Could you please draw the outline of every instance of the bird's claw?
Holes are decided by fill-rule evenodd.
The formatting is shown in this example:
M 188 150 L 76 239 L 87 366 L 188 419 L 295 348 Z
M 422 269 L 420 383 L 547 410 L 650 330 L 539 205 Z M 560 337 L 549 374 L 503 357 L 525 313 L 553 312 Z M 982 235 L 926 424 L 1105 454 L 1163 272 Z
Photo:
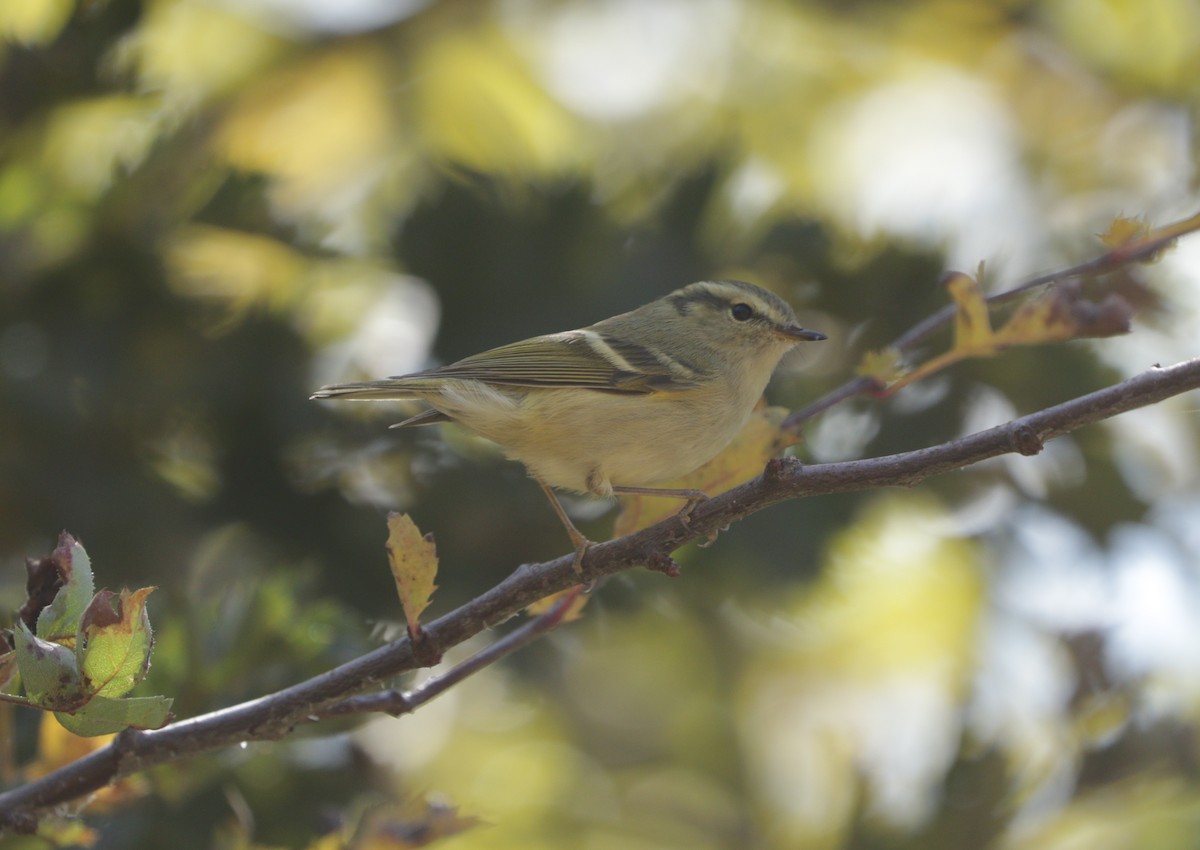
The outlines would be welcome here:
M 594 544 L 592 541 L 581 535 L 578 539 L 572 539 L 575 546 L 573 562 L 573 568 L 576 574 L 582 575 L 583 571 L 583 561 L 588 551 Z
M 685 528 L 689 528 L 691 516 L 695 509 L 701 504 L 709 500 L 709 495 L 697 490 L 688 496 L 684 504 L 677 513 L 676 516 Z

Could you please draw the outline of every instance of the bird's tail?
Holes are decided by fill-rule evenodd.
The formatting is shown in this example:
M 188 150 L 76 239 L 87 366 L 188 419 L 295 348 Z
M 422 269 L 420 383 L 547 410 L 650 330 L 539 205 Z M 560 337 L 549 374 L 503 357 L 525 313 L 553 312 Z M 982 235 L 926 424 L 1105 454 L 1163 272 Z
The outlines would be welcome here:
M 329 399 L 333 398 L 346 399 L 377 400 L 415 400 L 421 397 L 411 386 L 397 381 L 381 380 L 331 385 L 320 388 L 311 395 L 310 399 Z

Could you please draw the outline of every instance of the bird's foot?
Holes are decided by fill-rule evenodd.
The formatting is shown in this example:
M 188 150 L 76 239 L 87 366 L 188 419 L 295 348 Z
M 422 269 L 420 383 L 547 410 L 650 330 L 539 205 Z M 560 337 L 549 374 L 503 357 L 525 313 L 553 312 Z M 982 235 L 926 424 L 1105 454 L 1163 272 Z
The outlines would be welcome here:
M 709 500 L 710 497 L 702 491 L 698 490 L 692 490 L 688 491 L 682 491 L 678 494 L 687 500 L 677 513 L 676 516 L 685 528 L 690 527 L 690 523 L 691 515 L 698 506 Z
M 583 561 L 589 549 L 596 544 L 592 541 L 572 527 L 568 529 L 573 544 L 575 548 L 573 563 L 574 570 L 577 574 L 582 575 L 583 569 Z

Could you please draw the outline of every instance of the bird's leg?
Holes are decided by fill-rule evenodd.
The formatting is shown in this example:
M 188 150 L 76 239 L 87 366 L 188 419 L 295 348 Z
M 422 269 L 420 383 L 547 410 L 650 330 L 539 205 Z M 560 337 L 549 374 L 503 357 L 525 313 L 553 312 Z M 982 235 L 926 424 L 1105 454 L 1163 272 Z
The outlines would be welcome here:
M 676 516 L 685 527 L 689 526 L 690 516 L 696 507 L 709 499 L 708 495 L 699 489 L 667 489 L 640 487 L 613 486 L 611 491 L 615 494 L 626 495 L 643 495 L 667 497 L 685 499 L 685 503 Z
M 577 573 L 582 573 L 582 564 L 584 555 L 593 542 L 575 527 L 551 487 L 539 478 L 534 478 L 546 494 L 554 511 L 564 526 L 575 548 L 574 568 Z

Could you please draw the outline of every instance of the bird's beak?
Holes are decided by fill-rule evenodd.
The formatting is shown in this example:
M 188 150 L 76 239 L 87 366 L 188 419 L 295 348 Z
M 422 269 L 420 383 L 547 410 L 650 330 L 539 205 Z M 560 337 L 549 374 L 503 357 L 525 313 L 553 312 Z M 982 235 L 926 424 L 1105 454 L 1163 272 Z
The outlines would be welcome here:
M 817 331 L 806 329 L 796 325 L 778 326 L 775 330 L 782 336 L 797 341 L 820 341 L 828 339 L 826 335 Z

